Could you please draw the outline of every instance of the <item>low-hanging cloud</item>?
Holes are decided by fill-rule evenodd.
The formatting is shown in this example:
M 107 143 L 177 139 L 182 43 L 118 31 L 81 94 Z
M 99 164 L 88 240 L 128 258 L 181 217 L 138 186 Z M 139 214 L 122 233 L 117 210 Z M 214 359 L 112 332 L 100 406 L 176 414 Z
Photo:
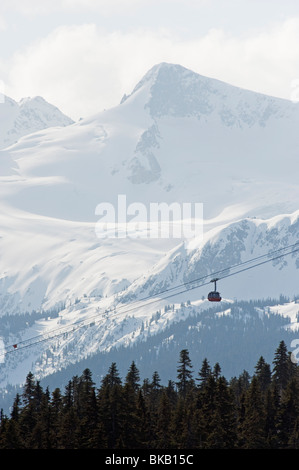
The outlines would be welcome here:
M 291 83 L 299 77 L 299 52 L 296 46 L 299 40 L 299 18 L 286 21 L 265 32 L 241 38 L 229 34 L 220 29 L 212 29 L 205 35 L 187 40 L 176 36 L 168 30 L 151 31 L 142 29 L 129 32 L 117 31 L 109 33 L 92 24 L 59 27 L 48 35 L 15 55 L 0 68 L 5 73 L 6 93 L 16 99 L 26 96 L 40 95 L 57 106 L 63 111 L 75 119 L 95 113 L 119 103 L 124 93 L 130 93 L 135 85 L 152 66 L 161 62 L 178 63 L 198 73 L 225 81 L 234 85 L 289 99 L 291 99 Z

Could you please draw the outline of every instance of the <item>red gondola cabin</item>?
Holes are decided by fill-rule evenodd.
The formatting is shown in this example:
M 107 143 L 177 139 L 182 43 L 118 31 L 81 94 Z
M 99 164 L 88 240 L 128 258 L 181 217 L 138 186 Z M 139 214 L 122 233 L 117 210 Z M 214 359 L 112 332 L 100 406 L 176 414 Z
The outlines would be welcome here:
M 208 300 L 213 302 L 217 302 L 221 301 L 221 297 L 219 293 L 219 292 L 216 291 L 216 281 L 219 279 L 214 279 L 210 281 L 213 282 L 214 282 L 215 287 L 214 291 L 210 292 L 208 295 Z
M 220 292 L 213 291 L 208 294 L 208 300 L 213 302 L 217 302 L 221 301 L 221 297 L 219 293 Z

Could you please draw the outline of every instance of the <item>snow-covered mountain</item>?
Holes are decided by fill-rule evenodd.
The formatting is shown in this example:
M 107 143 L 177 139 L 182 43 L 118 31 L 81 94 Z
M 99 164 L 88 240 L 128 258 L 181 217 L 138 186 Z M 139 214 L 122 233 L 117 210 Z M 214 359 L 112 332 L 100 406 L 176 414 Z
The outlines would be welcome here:
M 119 106 L 80 121 L 72 126 L 47 129 L 24 138 L 4 152 L 6 174 L 8 165 L 14 178 L 1 178 L 1 199 L 21 209 L 43 215 L 70 220 L 95 221 L 95 208 L 100 203 L 110 201 L 116 206 L 118 193 L 126 195 L 128 204 L 138 202 L 148 205 L 152 202 L 204 203 L 204 215 L 206 219 L 221 217 L 218 223 L 249 215 L 266 217 L 297 210 L 299 201 L 297 176 L 298 170 L 298 144 L 299 104 L 240 89 L 221 82 L 201 76 L 180 66 L 161 64 L 152 69 L 135 88 L 129 97 L 124 98 Z
M 124 302 L 148 296 L 154 296 L 165 290 L 170 290 L 172 295 L 176 293 L 175 286 L 186 285 L 186 294 L 184 286 L 177 289 L 180 293 L 177 297 L 185 302 L 188 298 L 195 300 L 199 298 L 198 290 L 188 292 L 188 287 L 195 287 L 210 281 L 215 272 L 220 279 L 220 286 L 223 290 L 223 295 L 229 299 L 248 300 L 252 299 L 275 298 L 278 294 L 283 294 L 291 298 L 298 293 L 299 257 L 299 210 L 293 213 L 277 216 L 270 219 L 253 219 L 247 218 L 212 229 L 205 236 L 203 241 L 194 239 L 189 245 L 183 243 L 168 252 L 143 276 L 137 279 L 129 286 L 124 295 Z M 205 286 L 205 291 L 201 290 L 205 295 L 209 288 Z M 214 289 L 214 283 L 209 289 Z M 194 282 L 198 279 L 202 281 Z
M 106 358 L 101 367 L 114 357 L 127 357 L 126 348 L 140 355 L 137 362 L 147 365 L 147 358 L 153 356 L 149 344 L 155 343 L 156 352 L 153 367 L 161 366 L 165 358 L 159 354 L 172 338 L 172 331 L 176 331 L 176 347 L 182 344 L 183 338 L 177 325 L 184 323 L 184 336 L 190 329 L 198 335 L 199 344 L 205 345 L 206 353 L 215 358 L 216 350 L 222 360 L 222 366 L 230 373 L 236 373 L 241 361 L 235 362 L 233 352 L 226 353 L 232 347 L 230 330 L 225 339 L 212 351 L 206 341 L 207 330 L 220 328 L 218 320 L 224 316 L 230 319 L 230 327 L 234 333 L 240 330 L 246 337 L 247 363 L 253 365 L 257 346 L 262 354 L 267 351 L 271 355 L 280 338 L 288 338 L 288 347 L 298 335 L 299 324 L 298 283 L 299 251 L 240 273 L 232 266 L 254 266 L 250 261 L 299 242 L 299 211 L 291 215 L 279 216 L 268 220 L 254 219 L 244 219 L 211 231 L 197 247 L 186 247 L 184 243 L 165 254 L 155 252 L 157 263 L 145 270 L 145 260 L 134 270 L 139 257 L 148 256 L 152 262 L 154 257 L 143 251 L 145 245 L 139 245 L 139 252 L 131 246 L 131 251 L 108 252 L 106 246 L 100 244 L 88 250 L 88 238 L 82 246 L 75 268 L 68 245 L 61 245 L 60 240 L 56 240 L 61 258 L 49 261 L 44 255 L 45 271 L 31 270 L 31 277 L 24 293 L 24 301 L 42 294 L 47 287 L 46 276 L 50 271 L 48 291 L 57 301 L 56 308 L 24 315 L 10 317 L 5 314 L 2 318 L 2 330 L 3 346 L 7 355 L 2 366 L 0 388 L 4 389 L 9 384 L 16 385 L 22 382 L 28 369 L 41 378 L 80 366 L 98 356 Z M 223 300 L 220 305 L 215 307 L 208 302 L 209 281 L 213 273 L 221 270 L 225 271 L 220 278 L 220 288 Z M 97 266 L 107 266 L 115 274 L 117 269 L 119 275 L 115 285 L 97 273 Z M 13 296 L 8 294 L 10 286 L 5 284 L 7 280 L 2 278 L 2 290 L 7 287 L 7 293 L 0 298 L 7 303 L 2 306 L 2 311 L 8 311 L 13 304 Z M 252 333 L 257 322 L 256 315 L 264 334 L 259 339 Z M 73 298 L 80 283 L 86 292 Z M 131 256 L 131 270 L 138 278 L 124 269 Z M 15 298 L 17 308 L 23 293 L 20 285 L 20 294 Z M 73 283 L 72 299 L 66 287 Z M 207 276 L 206 283 L 195 282 Z M 279 301 L 281 294 L 290 298 Z M 252 299 L 260 299 L 260 303 L 252 303 Z M 125 272 L 129 275 L 126 279 L 121 278 Z M 204 348 L 199 350 L 203 360 Z M 194 338 L 189 346 L 194 348 Z M 13 344 L 19 345 L 15 351 Z M 87 290 L 91 285 L 94 291 Z
M 22 137 L 31 133 L 51 127 L 62 126 L 72 125 L 73 121 L 65 115 L 56 107 L 45 101 L 42 97 L 38 96 L 31 98 L 23 98 L 19 103 L 7 96 L 4 96 L 0 105 L 0 149 L 5 148 L 17 142 Z
M 295 211 L 299 208 L 299 194 L 297 181 L 299 137 L 297 130 L 299 122 L 299 108 L 297 104 L 247 91 L 199 75 L 180 66 L 168 64 L 160 64 L 149 71 L 129 96 L 124 98 L 119 106 L 69 126 L 46 129 L 21 138 L 18 143 L 0 152 L 0 183 L 1 205 L 0 236 L 1 266 L 0 303 L 7 313 L 52 307 L 59 303 L 96 292 L 103 296 L 132 282 L 155 263 L 164 253 L 178 245 L 181 240 L 171 239 L 99 239 L 95 232 L 96 223 L 100 217 L 94 213 L 99 203 L 111 201 L 116 209 L 118 195 L 126 195 L 127 204 L 142 202 L 147 209 L 151 202 L 203 203 L 204 232 L 210 235 L 210 230 L 252 215 L 265 218 Z
M 114 108 L 69 125 L 39 130 L 20 138 L 17 143 L 0 151 L 0 311 L 3 327 L 0 334 L 6 354 L 0 369 L 0 388 L 21 383 L 29 369 L 40 377 L 46 377 L 65 367 L 72 367 L 100 354 L 109 359 L 116 351 L 133 345 L 144 358 L 148 357 L 140 345 L 145 347 L 157 338 L 165 344 L 172 335 L 169 329 L 182 322 L 195 331 L 210 307 L 207 297 L 208 285 L 170 297 L 158 293 L 204 277 L 216 272 L 297 243 L 299 239 L 298 129 L 299 104 L 237 88 L 219 81 L 201 76 L 180 66 L 162 63 L 152 68 L 123 101 Z M 169 238 L 98 238 L 96 231 L 99 214 L 95 212 L 99 203 L 111 203 L 117 211 L 118 195 L 125 195 L 127 204 L 142 203 L 147 210 L 151 203 L 203 203 L 203 236 L 189 240 Z M 298 252 L 221 280 L 219 286 L 224 302 L 214 314 L 217 319 L 239 302 L 288 296 L 291 300 L 278 303 L 276 311 L 266 299 L 260 308 L 265 322 L 273 315 L 280 323 L 277 332 L 297 329 L 297 308 L 299 256 Z M 292 317 L 280 319 L 281 312 Z M 255 313 L 246 309 L 246 318 Z M 138 302 L 150 296 L 151 302 Z M 229 333 L 223 350 L 229 346 Z M 241 317 L 243 330 L 247 323 Z M 190 325 L 196 316 L 198 323 Z M 17 351 L 11 347 L 18 343 Z

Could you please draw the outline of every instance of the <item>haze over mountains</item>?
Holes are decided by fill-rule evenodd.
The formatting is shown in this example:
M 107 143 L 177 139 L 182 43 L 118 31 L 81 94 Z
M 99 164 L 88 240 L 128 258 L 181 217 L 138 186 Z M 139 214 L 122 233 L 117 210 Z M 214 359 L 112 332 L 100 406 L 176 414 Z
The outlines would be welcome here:
M 0 112 L 8 115 L 6 131 L 1 133 L 0 170 L 0 315 L 20 318 L 24 312 L 45 311 L 26 328 L 22 323 L 1 333 L 5 345 L 16 343 L 66 327 L 66 335 L 16 353 L 15 358 L 11 353 L 1 367 L 0 382 L 3 389 L 9 384 L 20 384 L 31 366 L 41 377 L 115 347 L 146 342 L 148 337 L 162 333 L 165 328 L 197 315 L 210 307 L 205 299 L 208 287 L 181 294 L 168 301 L 174 305 L 173 309 L 164 311 L 166 300 L 162 298 L 154 306 L 143 305 L 131 314 L 127 313 L 131 302 L 149 295 L 158 295 L 161 291 L 296 243 L 299 238 L 299 187 L 297 178 L 299 167 L 299 105 L 288 101 L 240 89 L 214 79 L 201 76 L 178 65 L 162 63 L 152 68 L 118 106 L 75 123 L 38 99 L 17 105 L 8 100 Z M 127 204 L 142 203 L 146 209 L 153 203 L 203 203 L 204 236 L 190 240 L 167 238 L 98 238 L 95 229 L 100 216 L 96 212 L 97 204 L 109 202 L 117 209 L 118 195 L 125 195 Z M 296 331 L 298 306 L 293 298 L 298 292 L 299 255 L 294 254 L 221 282 L 223 297 L 228 304 L 244 300 L 278 298 L 282 294 L 291 298 L 288 307 L 281 305 L 270 314 L 291 312 L 291 328 Z M 70 333 L 72 324 L 86 318 L 86 330 Z M 22 108 L 12 126 L 8 106 Z M 263 304 L 261 315 L 268 316 L 270 304 Z M 190 310 L 181 307 L 181 302 L 191 301 Z M 93 315 L 98 315 L 94 326 L 87 328 Z M 29 104 L 35 111 L 24 111 Z M 14 134 L 18 141 L 9 140 Z M 153 320 L 157 310 L 161 314 Z M 57 313 L 51 318 L 50 311 Z M 148 335 L 144 334 L 146 324 Z

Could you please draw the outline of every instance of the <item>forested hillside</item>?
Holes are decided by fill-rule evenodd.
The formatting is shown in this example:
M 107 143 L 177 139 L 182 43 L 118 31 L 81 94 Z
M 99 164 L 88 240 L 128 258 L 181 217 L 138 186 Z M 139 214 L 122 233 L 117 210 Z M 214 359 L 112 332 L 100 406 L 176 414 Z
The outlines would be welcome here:
M 10 417 L 1 412 L 0 433 L 0 449 L 270 449 L 299 448 L 299 381 L 298 366 L 292 360 L 285 343 L 281 340 L 275 352 L 272 366 L 261 356 L 257 363 L 252 377 L 244 370 L 240 376 L 228 380 L 221 374 L 221 364 L 210 365 L 208 359 L 204 359 L 200 371 L 194 370 L 188 349 L 181 350 L 178 360 L 176 381 L 169 380 L 168 385 L 162 385 L 159 373 L 154 370 L 151 379 L 140 380 L 139 370 L 133 360 L 123 381 L 119 374 L 117 364 L 113 362 L 102 380 L 100 387 L 96 389 L 90 369 L 85 369 L 81 376 L 75 376 L 66 384 L 64 392 L 57 388 L 51 392 L 43 389 L 32 373 L 28 373 L 22 394 L 17 394 L 11 408 Z

